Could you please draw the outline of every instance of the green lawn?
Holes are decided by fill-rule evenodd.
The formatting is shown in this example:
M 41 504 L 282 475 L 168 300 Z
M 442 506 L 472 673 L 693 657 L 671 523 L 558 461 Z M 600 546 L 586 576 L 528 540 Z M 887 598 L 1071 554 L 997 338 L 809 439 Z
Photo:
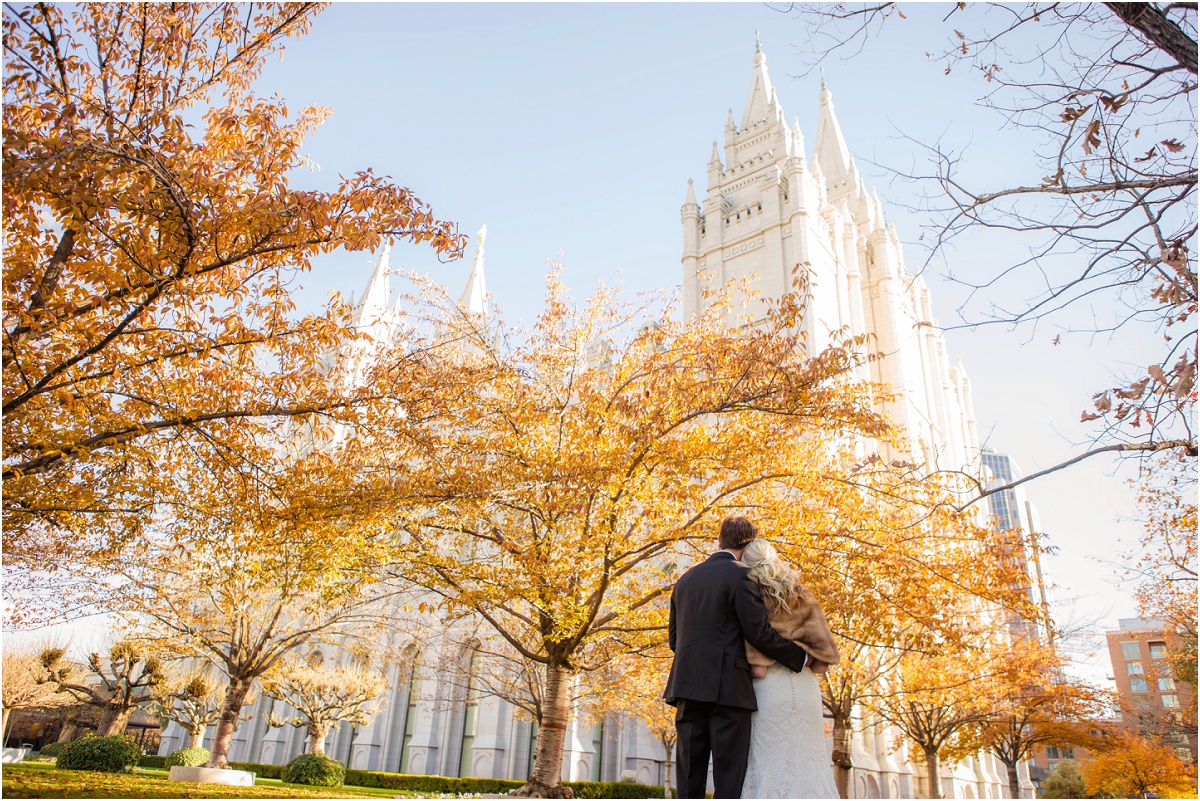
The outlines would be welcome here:
M 3 798 L 196 798 L 375 798 L 418 797 L 415 793 L 381 788 L 348 787 L 333 789 L 320 789 L 287 784 L 275 779 L 257 779 L 254 787 L 234 787 L 221 785 L 175 782 L 167 780 L 168 770 L 138 769 L 131 773 L 108 773 L 59 770 L 51 763 L 4 765 L 0 778 Z

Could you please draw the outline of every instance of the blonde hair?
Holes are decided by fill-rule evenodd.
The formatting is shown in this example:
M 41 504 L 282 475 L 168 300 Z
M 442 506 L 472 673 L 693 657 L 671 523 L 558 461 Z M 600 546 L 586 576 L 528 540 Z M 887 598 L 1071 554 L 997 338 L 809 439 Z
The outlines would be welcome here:
M 747 544 L 742 555 L 742 561 L 751 567 L 749 576 L 760 585 L 764 598 L 771 600 L 776 607 L 789 608 L 798 595 L 798 591 L 795 571 L 784 562 L 770 543 L 760 539 L 756 539 Z

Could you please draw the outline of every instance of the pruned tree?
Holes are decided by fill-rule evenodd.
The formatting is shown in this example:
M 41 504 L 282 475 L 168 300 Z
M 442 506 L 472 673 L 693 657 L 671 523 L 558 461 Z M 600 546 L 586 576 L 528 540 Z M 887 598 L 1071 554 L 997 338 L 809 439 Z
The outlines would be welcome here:
M 65 659 L 65 648 L 47 646 L 39 655 L 40 662 L 59 691 L 69 694 L 86 705 L 98 710 L 97 734 L 104 736 L 123 734 L 134 710 L 159 700 L 167 679 L 161 660 L 149 645 L 141 640 L 123 639 L 112 645 L 105 657 L 95 651 L 88 656 L 88 673 L 79 672 L 73 663 Z
M 333 727 L 342 722 L 364 727 L 379 712 L 387 685 L 385 675 L 362 664 L 334 667 L 326 665 L 318 650 L 303 659 L 292 658 L 277 664 L 263 680 L 263 691 L 266 696 L 288 703 L 297 713 L 290 719 L 281 719 L 273 713 L 270 724 L 274 726 L 292 725 L 307 730 L 309 753 L 324 755 L 324 741 Z
M 0 700 L 3 718 L 0 722 L 0 730 L 6 737 L 11 713 L 16 710 L 38 707 L 53 708 L 69 706 L 75 703 L 75 697 L 60 690 L 34 649 L 14 649 L 5 651 L 3 655 L 3 678 L 0 687 Z
M 927 188 L 919 205 L 930 221 L 922 239 L 931 249 L 930 262 L 942 257 L 951 243 L 963 246 L 967 234 L 991 232 L 1028 245 L 1028 257 L 986 273 L 951 268 L 951 276 L 971 289 L 963 324 L 1034 325 L 1070 308 L 1096 321 L 1090 333 L 1111 332 L 1142 322 L 1157 332 L 1161 350 L 1144 352 L 1139 373 L 1118 377 L 1118 386 L 1096 389 L 1084 421 L 1096 421 L 1093 446 L 1068 462 L 1022 479 L 1027 480 L 1099 453 L 1148 454 L 1172 448 L 1196 457 L 1196 434 L 1193 427 L 1197 347 L 1195 243 L 1196 233 L 1196 5 L 1189 3 L 958 3 L 950 8 L 891 3 L 794 5 L 808 23 L 816 62 L 850 43 L 869 54 L 869 39 L 883 26 L 913 26 L 912 18 L 937 14 L 945 31 L 945 42 L 923 43 L 914 35 L 913 46 L 944 62 L 946 74 L 965 66 L 982 79 L 978 102 L 1037 143 L 1027 162 L 1005 164 L 1006 184 L 980 187 L 963 169 L 963 156 L 940 143 L 915 143 L 929 155 L 929 170 L 900 172 Z M 1008 286 L 1019 287 L 1017 302 L 1004 298 Z M 1074 331 L 1070 324 L 1053 341 Z
M 176 722 L 189 736 L 187 748 L 200 748 L 208 726 L 219 722 L 223 707 L 225 687 L 218 680 L 211 667 L 205 668 L 193 668 L 169 678 L 156 705 L 159 719 L 164 722 Z M 253 691 L 243 700 L 246 707 L 252 706 L 256 700 Z
M 5 252 L 3 319 L 3 506 L 8 564 L 22 592 L 14 593 L 18 620 L 30 619 L 24 590 L 45 589 L 63 555 L 103 554 L 136 543 L 165 505 L 159 496 L 163 481 L 190 469 L 197 451 L 247 465 L 269 466 L 278 454 L 259 445 L 260 427 L 284 419 L 337 414 L 352 402 L 319 369 L 323 353 L 346 336 L 340 300 L 316 314 L 296 315 L 290 292 L 294 278 L 316 255 L 337 249 L 368 250 L 398 238 L 428 244 L 438 256 L 457 257 L 465 240 L 451 223 L 438 221 L 409 190 L 368 171 L 352 172 L 329 192 L 292 187 L 297 167 L 307 163 L 302 142 L 329 112 L 310 107 L 292 118 L 283 99 L 256 97 L 251 90 L 266 58 L 308 30 L 319 4 L 98 4 L 73 7 L 35 3 L 4 7 L 3 197 Z M 60 615 L 73 609 L 57 592 L 38 595 Z

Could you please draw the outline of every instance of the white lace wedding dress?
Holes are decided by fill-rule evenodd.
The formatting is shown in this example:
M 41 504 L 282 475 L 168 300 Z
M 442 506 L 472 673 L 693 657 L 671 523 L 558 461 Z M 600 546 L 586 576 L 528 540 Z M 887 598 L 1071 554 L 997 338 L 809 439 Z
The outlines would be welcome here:
M 766 678 L 754 680 L 758 710 L 753 716 L 747 772 L 741 797 L 747 799 L 838 799 L 830 751 L 825 737 L 820 685 L 817 676 L 807 669 L 797 674 L 777 663 L 768 668 Z

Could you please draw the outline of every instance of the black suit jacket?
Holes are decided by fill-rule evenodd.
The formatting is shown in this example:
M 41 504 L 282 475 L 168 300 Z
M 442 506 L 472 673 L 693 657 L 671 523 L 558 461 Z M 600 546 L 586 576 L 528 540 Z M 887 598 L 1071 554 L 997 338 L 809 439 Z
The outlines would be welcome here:
M 677 699 L 687 699 L 757 710 L 752 678 L 743 640 L 748 641 L 759 650 L 795 672 L 801 672 L 807 660 L 807 654 L 801 647 L 783 638 L 771 627 L 758 585 L 749 576 L 749 567 L 722 550 L 693 567 L 678 580 L 672 592 L 669 625 L 669 645 L 675 654 L 663 698 L 673 706 Z

